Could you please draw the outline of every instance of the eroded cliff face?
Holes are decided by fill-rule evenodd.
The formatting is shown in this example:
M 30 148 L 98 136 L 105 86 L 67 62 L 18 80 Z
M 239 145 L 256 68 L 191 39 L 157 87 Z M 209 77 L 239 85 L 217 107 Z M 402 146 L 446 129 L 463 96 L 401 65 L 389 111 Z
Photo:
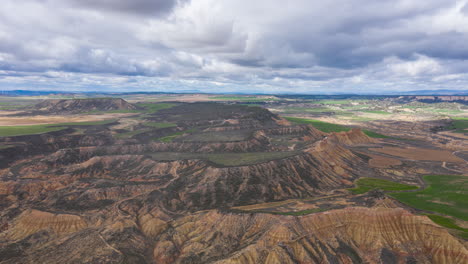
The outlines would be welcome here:
M 426 216 L 416 216 L 400 208 L 375 207 L 371 208 L 351 207 L 298 217 L 275 215 L 260 213 L 232 213 L 215 210 L 204 211 L 191 214 L 172 220 L 161 220 L 161 215 L 128 210 L 126 215 L 103 211 L 83 217 L 75 215 L 55 214 L 39 211 L 28 211 L 18 216 L 8 231 L 2 233 L 2 240 L 7 234 L 13 243 L 0 249 L 0 262 L 5 263 L 76 263 L 84 261 L 99 263 L 195 263 L 337 263 L 466 263 L 468 259 L 468 252 L 464 244 L 452 236 L 444 229 L 434 224 Z
M 378 140 L 371 138 L 365 134 L 361 130 L 357 128 L 353 128 L 352 130 L 345 132 L 341 132 L 331 133 L 329 136 L 330 139 L 337 142 L 347 145 L 365 144 L 374 143 Z
M 292 126 L 266 110 L 254 110 L 244 106 L 238 114 L 238 106 L 215 106 L 217 113 L 210 104 L 202 106 L 182 105 L 181 109 L 168 109 L 154 116 L 155 121 L 171 122 L 171 118 L 181 118 L 177 126 L 154 131 L 148 135 L 164 136 L 171 133 L 186 131 L 185 125 L 210 125 L 206 130 L 213 132 L 243 130 L 247 132 L 242 140 L 213 142 L 175 141 L 170 143 L 148 142 L 141 138 L 121 139 L 114 138 L 109 125 L 92 128 L 84 135 L 71 135 L 66 132 L 23 138 L 32 142 L 14 148 L 22 150 L 18 155 L 1 149 L 1 154 L 9 157 L 0 170 L 0 263 L 407 263 L 462 263 L 467 261 L 466 249 L 461 242 L 424 217 L 414 215 L 400 208 L 383 194 L 359 197 L 349 194 L 344 188 L 351 187 L 354 180 L 363 176 L 379 176 L 380 170 L 368 166 L 366 156 L 357 154 L 355 150 L 377 142 L 358 130 L 326 134 L 306 125 Z M 155 153 L 184 151 L 214 155 L 224 153 L 248 154 L 253 151 L 272 152 L 291 145 L 299 145 L 288 157 L 228 166 L 199 157 L 167 161 L 155 158 Z M 240 211 L 232 206 L 250 206 L 268 202 L 272 204 L 282 203 L 283 212 L 291 211 L 290 198 L 303 205 L 303 209 L 331 210 L 299 217 Z M 3 139 L 13 142 L 21 137 Z
M 49 113 L 74 113 L 99 110 L 97 111 L 122 110 L 132 110 L 137 109 L 137 107 L 120 98 L 91 98 L 89 99 L 48 99 L 41 102 L 35 105 L 35 108 L 41 111 Z
M 154 191 L 146 201 L 157 200 L 166 209 L 174 212 L 222 207 L 292 198 L 298 198 L 323 194 L 338 188 L 350 187 L 356 177 L 373 173 L 366 165 L 364 161 L 338 142 L 328 138 L 319 141 L 307 148 L 303 152 L 291 157 L 250 165 L 226 167 L 214 165 L 201 160 L 156 161 L 145 155 L 105 155 L 98 156 L 93 148 L 85 147 L 78 149 L 61 150 L 47 157 L 25 161 L 9 169 L 3 170 L 3 175 L 10 175 L 10 180 L 0 182 L 0 192 L 6 195 L 10 204 L 20 202 L 14 197 L 22 193 L 22 200 L 36 200 L 40 198 L 42 204 L 60 209 L 86 208 L 95 203 L 97 207 L 112 203 L 122 198 L 143 190 L 147 192 Z M 145 152 L 137 149 L 137 153 Z M 93 179 L 101 179 L 100 182 Z
M 57 234 L 67 234 L 76 232 L 87 227 L 86 221 L 81 217 L 77 215 L 65 214 L 57 214 L 36 210 L 29 210 L 22 213 L 13 224 L 13 228 L 11 228 L 6 232 L 1 235 L 5 238 L 12 240 L 20 240 L 25 238 L 40 231 L 47 230 Z
M 284 216 L 276 216 L 265 214 L 224 214 L 213 211 L 196 214 L 182 218 L 172 223 L 170 228 L 161 234 L 154 248 L 153 254 L 155 263 L 297 263 L 407 263 L 412 261 L 419 263 L 466 263 L 468 259 L 468 252 L 461 242 L 454 238 L 443 229 L 435 225 L 426 217 L 413 215 L 400 208 L 361 208 L 357 207 L 337 210 L 300 217 Z

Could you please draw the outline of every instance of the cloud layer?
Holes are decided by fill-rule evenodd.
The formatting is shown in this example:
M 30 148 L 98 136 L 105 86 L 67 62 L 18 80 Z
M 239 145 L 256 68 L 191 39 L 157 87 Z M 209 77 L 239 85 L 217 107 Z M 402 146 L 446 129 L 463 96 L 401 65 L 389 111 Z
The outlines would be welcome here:
M 173 91 L 196 90 L 207 92 L 278 92 L 301 93 L 328 92 L 351 92 L 371 93 L 426 89 L 467 89 L 468 80 L 468 1 L 428 0 L 424 1 L 408 0 L 378 1 L 371 0 L 289 1 L 263 0 L 252 1 L 234 0 L 182 0 L 178 1 L 164 0 L 22 0 L 3 0 L 0 9 L 0 88 L 6 89 L 91 90 L 116 91 Z

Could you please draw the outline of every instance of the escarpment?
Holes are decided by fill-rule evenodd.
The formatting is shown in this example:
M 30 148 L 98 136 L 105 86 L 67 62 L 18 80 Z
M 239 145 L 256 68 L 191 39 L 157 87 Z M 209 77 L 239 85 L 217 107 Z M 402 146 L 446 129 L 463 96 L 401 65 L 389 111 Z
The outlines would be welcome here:
M 14 227 L 3 234 L 6 238 L 15 240 L 22 239 L 41 230 L 49 230 L 57 234 L 64 234 L 76 232 L 87 227 L 86 221 L 81 216 L 66 214 L 55 214 L 47 212 L 35 210 L 31 210 L 25 212 L 20 215 L 14 224 Z
M 361 175 L 366 175 L 372 173 L 365 165 L 364 161 L 342 146 L 330 140 L 324 139 L 295 156 L 249 165 L 240 166 L 222 167 L 199 160 L 156 161 L 147 156 L 141 155 L 106 155 L 98 156 L 84 152 L 68 151 L 60 151 L 41 160 L 36 161 L 34 166 L 28 166 L 15 170 L 19 191 L 24 185 L 26 180 L 21 180 L 24 176 L 37 178 L 44 182 L 56 182 L 55 175 L 60 175 L 60 188 L 79 179 L 109 179 L 136 184 L 140 182 L 155 190 L 159 189 L 158 198 L 171 211 L 204 209 L 285 199 L 312 196 L 338 188 L 351 186 L 354 179 Z M 76 196 L 68 196 L 67 204 L 82 200 L 84 195 L 80 194 Z M 38 182 L 38 189 L 33 193 L 41 193 L 46 196 L 45 191 L 51 190 Z M 89 188 L 92 186 L 86 185 L 81 188 Z
M 196 214 L 182 218 L 173 223 L 173 230 L 163 233 L 154 248 L 153 254 L 156 263 L 184 263 L 191 260 L 191 263 L 337 263 L 380 263 L 389 259 L 394 263 L 416 262 L 421 263 L 465 263 L 468 259 L 468 252 L 462 244 L 443 229 L 435 225 L 426 217 L 413 215 L 402 209 L 374 208 L 348 208 L 300 217 L 284 216 L 277 216 L 266 214 L 224 214 L 214 211 Z
M 90 111 L 100 111 L 123 110 L 133 110 L 137 109 L 137 107 L 120 98 L 90 98 L 88 99 L 48 99 L 41 102 L 35 105 L 36 109 L 42 112 L 51 113 L 76 113 Z
M 364 133 L 360 129 L 354 128 L 352 130 L 345 132 L 340 132 L 332 133 L 329 137 L 330 139 L 347 145 L 362 144 L 371 143 L 375 143 L 376 141 L 375 139 L 371 138 Z

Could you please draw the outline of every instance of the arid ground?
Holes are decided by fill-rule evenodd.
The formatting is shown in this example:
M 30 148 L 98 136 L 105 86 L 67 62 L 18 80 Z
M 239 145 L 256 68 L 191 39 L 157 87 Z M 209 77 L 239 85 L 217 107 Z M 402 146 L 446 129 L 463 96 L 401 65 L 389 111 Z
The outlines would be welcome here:
M 407 96 L 337 96 L 333 97 L 248 95 L 170 94 L 132 94 L 100 97 L 53 95 L 46 97 L 0 97 L 0 263 L 468 263 L 468 106 L 465 98 L 422 98 Z

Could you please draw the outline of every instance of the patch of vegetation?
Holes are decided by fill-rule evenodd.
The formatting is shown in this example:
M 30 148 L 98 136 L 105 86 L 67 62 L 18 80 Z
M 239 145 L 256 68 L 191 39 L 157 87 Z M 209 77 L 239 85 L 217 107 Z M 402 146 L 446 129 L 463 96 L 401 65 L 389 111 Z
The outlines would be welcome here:
M 322 104 L 326 104 L 330 105 L 335 104 L 351 104 L 351 100 L 320 100 L 318 101 L 313 101 L 313 103 Z
M 367 104 L 359 104 L 357 105 L 352 105 L 340 106 L 341 109 L 354 110 L 362 110 L 360 109 L 364 110 L 372 106 L 373 105 Z
M 367 178 L 359 178 L 356 182 L 357 187 L 349 189 L 353 194 L 362 194 L 374 189 L 380 189 L 384 191 L 401 191 L 419 189 L 417 188 L 419 187 L 410 185 L 398 183 L 386 180 L 374 178 L 369 178 L 365 177 Z
M 452 122 L 450 126 L 447 128 L 450 130 L 455 130 L 452 132 L 459 133 L 467 133 L 468 125 L 468 118 L 460 117 L 452 117 Z
M 61 123 L 51 124 L 32 125 L 16 126 L 4 126 L 0 127 L 0 136 L 6 137 L 7 136 L 19 136 L 24 135 L 39 134 L 56 131 L 62 130 L 68 127 L 73 126 L 83 126 L 102 125 L 111 123 L 116 121 L 114 120 L 104 120 L 102 121 L 78 122 Z
M 28 125 L 26 126 L 4 126 L 0 127 L 0 136 L 4 137 L 15 136 L 28 135 L 35 134 L 39 134 L 56 131 L 62 130 L 66 128 L 66 127 L 57 126 L 43 125 Z
M 100 114 L 117 113 L 137 113 L 141 112 L 140 110 L 130 109 L 120 109 L 116 110 L 103 111 L 99 110 L 94 110 L 82 113 L 85 114 Z
M 309 124 L 313 126 L 319 130 L 323 132 L 329 133 L 330 132 L 337 132 L 348 131 L 351 129 L 350 128 L 342 125 L 325 122 L 317 120 L 301 118 L 293 117 L 283 117 L 287 120 L 294 123 L 299 124 Z M 379 133 L 367 130 L 363 130 L 363 134 L 364 133 L 368 136 L 374 138 L 391 138 L 396 139 L 396 138 L 389 136 L 384 135 Z
M 201 159 L 210 161 L 219 165 L 226 166 L 236 166 L 247 165 L 265 162 L 276 159 L 286 158 L 297 154 L 297 152 L 263 152 L 241 153 L 200 153 L 178 152 L 159 152 L 151 154 L 154 160 L 170 160 L 193 159 Z
M 233 131 L 222 131 L 218 132 L 212 131 L 200 133 L 193 134 L 183 139 L 187 141 L 206 142 L 223 142 L 236 141 L 240 141 L 248 139 L 249 135 L 251 134 L 250 131 L 242 131 L 237 130 Z
M 396 139 L 396 138 L 389 136 L 384 135 L 379 133 L 367 130 L 363 130 L 363 134 L 364 133 L 368 136 L 374 138 L 389 138 Z
M 461 232 L 458 232 L 459 237 L 460 236 L 464 239 L 468 239 L 468 230 L 467 228 L 463 228 L 457 225 L 453 219 L 433 214 L 426 214 L 433 222 L 439 225 L 447 228 L 457 230 Z
M 195 127 L 194 129 L 190 129 L 173 133 L 172 135 L 165 136 L 163 137 L 155 138 L 152 140 L 159 141 L 164 143 L 168 143 L 171 142 L 176 138 L 180 136 L 188 133 L 192 133 L 196 131 Z
M 18 109 L 24 108 L 24 106 L 16 105 L 0 105 L 0 110 L 20 110 Z
M 297 153 L 293 152 L 258 152 L 256 153 L 224 153 L 212 154 L 208 155 L 208 159 L 214 163 L 226 166 L 235 166 L 253 164 L 264 162 L 277 159 L 285 158 L 293 155 Z
M 178 104 L 168 103 L 137 103 L 136 106 L 143 108 L 144 108 L 146 113 L 155 113 L 160 110 L 165 109 L 171 108 L 177 105 Z
M 117 138 L 129 138 L 142 133 L 149 131 L 149 129 L 140 129 L 142 130 L 128 131 L 130 132 L 119 133 L 114 136 Z
M 333 112 L 333 110 L 328 108 L 322 107 L 311 108 L 309 107 L 287 107 L 284 109 L 284 113 L 301 113 L 308 112 L 312 113 L 329 112 Z
M 359 110 L 362 112 L 369 113 L 378 114 L 387 115 L 391 115 L 391 113 L 389 112 L 384 111 L 380 110 Z
M 109 120 L 93 121 L 75 122 L 61 123 L 53 124 L 49 124 L 49 126 L 87 126 L 100 125 L 104 125 L 112 123 L 116 121 L 115 119 L 111 119 Z
M 250 102 L 254 102 L 271 101 L 275 101 L 279 100 L 277 98 L 267 97 L 261 97 L 241 96 L 217 96 L 215 97 L 211 97 L 210 99 L 216 100 L 229 101 L 233 101 Z
M 375 120 L 375 118 L 364 117 L 360 116 L 354 116 L 350 118 L 355 121 L 360 121 L 364 122 L 371 121 Z
M 452 216 L 468 222 L 468 179 L 466 176 L 452 175 L 428 175 L 423 177 L 423 178 L 429 186 L 421 191 L 405 193 L 395 193 L 389 194 L 394 198 L 410 206 L 423 210 L 435 212 L 446 215 Z
M 263 105 L 261 104 L 249 103 L 245 103 L 240 105 L 244 105 L 250 107 L 263 107 Z
M 178 126 L 174 123 L 167 123 L 151 122 L 147 122 L 143 124 L 146 126 L 157 128 L 159 129 L 160 128 L 165 128 Z
M 0 150 L 10 148 L 14 146 L 11 145 L 0 145 Z
M 293 117 L 283 117 L 287 120 L 294 123 L 299 124 L 309 124 L 322 131 L 327 133 L 330 132 L 334 132 L 349 131 L 350 129 L 351 128 L 345 126 L 326 122 L 321 121 L 317 120 L 301 118 Z
M 313 213 L 321 212 L 325 211 L 325 209 L 319 208 L 312 208 L 314 209 L 309 209 L 298 211 L 283 212 L 273 211 L 255 211 L 258 213 L 266 213 L 278 215 L 284 215 L 297 216 L 301 216 Z

